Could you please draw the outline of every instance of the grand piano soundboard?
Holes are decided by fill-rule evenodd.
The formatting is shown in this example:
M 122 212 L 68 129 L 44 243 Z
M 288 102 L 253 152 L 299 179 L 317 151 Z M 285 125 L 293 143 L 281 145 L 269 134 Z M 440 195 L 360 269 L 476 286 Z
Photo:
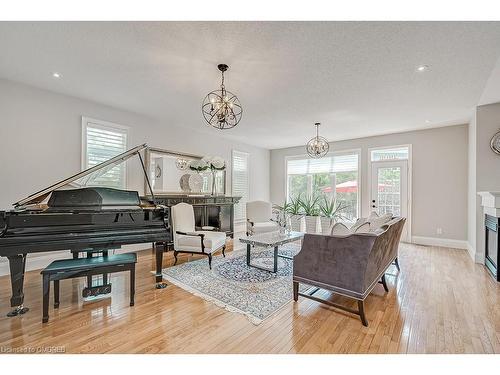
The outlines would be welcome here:
M 151 200 L 141 199 L 137 191 L 129 191 L 91 185 L 94 181 L 133 156 L 138 156 L 147 181 L 147 175 L 140 152 L 148 146 L 144 143 L 115 157 L 44 189 L 14 204 L 14 209 L 9 211 L 0 211 L 0 256 L 8 257 L 12 290 L 11 305 L 14 309 L 6 315 L 13 316 L 25 313 L 23 288 L 26 259 L 27 254 L 52 251 L 85 251 L 115 249 L 122 245 L 142 243 L 156 243 L 165 244 L 171 241 L 171 232 L 169 224 L 169 208 L 155 203 L 154 195 L 151 189 Z M 164 249 L 156 246 L 157 271 L 156 281 L 161 282 L 161 261 Z

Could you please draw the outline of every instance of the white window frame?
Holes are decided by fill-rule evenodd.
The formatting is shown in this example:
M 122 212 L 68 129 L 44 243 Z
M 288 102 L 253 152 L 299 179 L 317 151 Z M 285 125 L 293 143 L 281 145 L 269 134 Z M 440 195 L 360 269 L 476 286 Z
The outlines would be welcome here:
M 361 218 L 362 206 L 361 208 L 362 186 L 362 177 L 361 162 L 362 152 L 361 148 L 354 148 L 356 149 L 351 149 L 332 151 L 326 154 L 325 157 L 338 156 L 348 154 L 357 154 L 358 158 L 357 169 L 358 175 L 357 180 L 358 188 L 357 203 L 357 216 Z M 311 157 L 307 154 L 300 154 L 298 155 L 293 155 L 285 156 L 284 162 L 284 166 L 285 176 L 284 181 L 285 201 L 288 201 L 289 197 L 288 170 L 288 160 L 294 160 L 307 159 Z
M 235 154 L 245 155 L 247 159 L 247 183 L 248 201 L 250 201 L 250 153 L 233 149 L 231 155 L 231 191 L 233 196 L 235 195 L 234 188 L 234 180 L 235 176 L 234 171 L 234 158 Z M 244 218 L 236 218 L 236 216 L 235 215 L 234 220 L 235 224 L 240 224 L 246 222 L 246 217 Z
M 408 180 L 407 183 L 407 196 L 408 202 L 406 223 L 407 229 L 407 239 L 409 243 L 413 243 L 412 236 L 412 167 L 412 144 L 400 144 L 398 145 L 393 145 L 376 147 L 368 148 L 367 159 L 367 175 L 368 187 L 367 185 L 368 193 L 368 213 L 371 212 L 371 203 L 372 199 L 371 184 L 372 175 L 371 177 L 372 162 L 371 157 L 372 151 L 406 147 L 408 148 L 408 159 L 393 159 L 381 161 L 376 161 L 376 163 L 390 162 L 397 161 L 407 161 L 408 170 L 407 175 Z
M 90 123 L 92 127 L 97 127 L 106 130 L 117 131 L 123 133 L 125 133 L 126 137 L 125 149 L 127 150 L 129 146 L 130 127 L 107 121 L 101 120 L 86 116 L 82 116 L 81 139 L 82 139 L 81 160 L 81 169 L 84 170 L 88 169 L 87 158 L 87 128 Z M 128 176 L 127 169 L 125 166 L 124 171 L 124 184 L 123 188 L 126 188 L 128 185 Z

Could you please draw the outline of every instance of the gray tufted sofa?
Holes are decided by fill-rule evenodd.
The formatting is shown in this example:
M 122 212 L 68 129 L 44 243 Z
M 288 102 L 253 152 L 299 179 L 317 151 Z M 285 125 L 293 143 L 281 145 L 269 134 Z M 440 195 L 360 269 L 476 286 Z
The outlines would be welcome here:
M 399 266 L 397 262 L 399 242 L 405 221 L 403 217 L 395 217 L 374 232 L 364 233 L 356 233 L 344 236 L 306 234 L 303 240 L 301 251 L 294 257 L 293 268 L 293 282 L 294 300 L 297 301 L 299 295 L 359 315 L 364 326 L 368 325 L 364 311 L 364 301 L 368 295 L 378 282 L 382 283 L 386 291 L 388 291 L 385 279 L 385 271 L 394 261 L 399 270 Z M 313 295 L 319 288 L 328 290 L 338 294 L 358 300 L 358 310 L 318 298 Z M 299 293 L 299 283 L 304 283 L 315 287 L 308 293 Z

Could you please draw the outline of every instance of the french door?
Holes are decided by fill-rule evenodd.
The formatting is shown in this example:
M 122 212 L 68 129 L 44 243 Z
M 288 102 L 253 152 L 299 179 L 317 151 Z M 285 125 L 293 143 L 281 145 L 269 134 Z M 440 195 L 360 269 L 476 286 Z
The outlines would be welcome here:
M 409 201 L 408 190 L 408 160 L 399 160 L 397 161 L 379 161 L 371 163 L 371 180 L 370 211 L 375 211 L 379 216 L 390 212 L 394 216 L 401 216 L 407 218 L 408 224 Z M 408 226 L 406 223 L 401 238 L 402 241 L 409 241 Z

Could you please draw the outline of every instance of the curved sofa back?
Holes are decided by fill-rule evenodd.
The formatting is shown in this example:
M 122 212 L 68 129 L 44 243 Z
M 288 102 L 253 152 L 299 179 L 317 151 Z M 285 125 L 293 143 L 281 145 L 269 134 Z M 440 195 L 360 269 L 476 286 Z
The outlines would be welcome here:
M 399 217 L 393 219 L 375 232 L 365 233 L 356 233 L 345 236 L 306 234 L 304 237 L 301 251 L 294 257 L 293 270 L 294 280 L 310 284 L 358 299 L 364 299 L 376 283 L 384 271 L 397 256 L 398 245 L 404 224 L 405 218 Z

